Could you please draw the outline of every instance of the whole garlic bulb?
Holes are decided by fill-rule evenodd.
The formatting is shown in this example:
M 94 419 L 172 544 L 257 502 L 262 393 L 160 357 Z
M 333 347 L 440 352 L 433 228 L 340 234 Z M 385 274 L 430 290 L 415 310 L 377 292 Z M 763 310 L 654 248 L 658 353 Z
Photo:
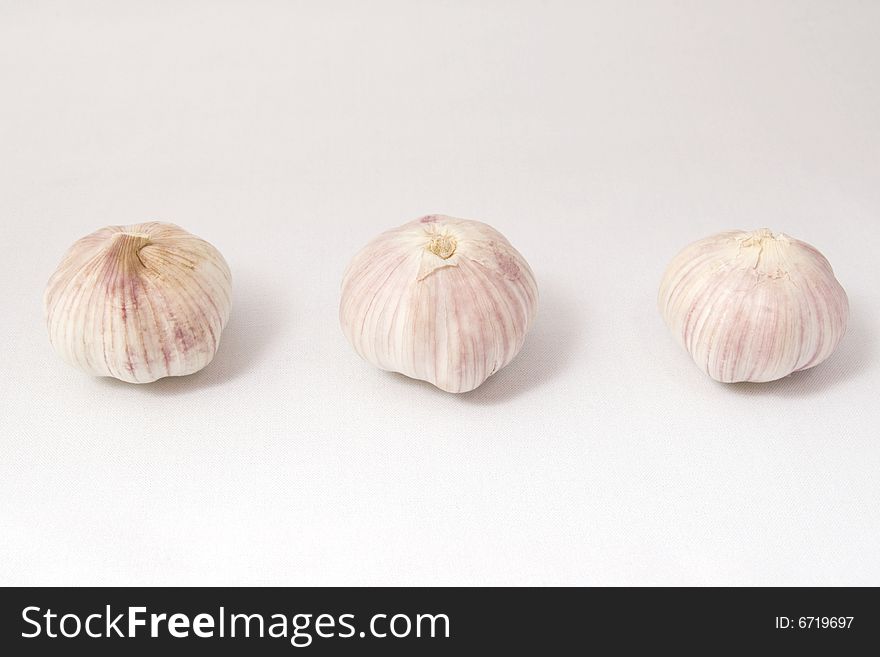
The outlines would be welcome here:
M 153 222 L 127 226 L 110 226 L 99 230 L 74 243 L 49 281 L 44 296 L 44 308 L 51 343 L 60 356 L 69 363 L 91 374 L 112 377 L 134 383 L 150 382 L 163 377 L 191 374 L 205 367 L 213 358 L 229 316 L 231 301 L 231 278 L 229 268 L 220 253 L 209 243 L 172 224 Z
M 499 232 L 484 223 L 432 214 L 383 233 L 361 250 L 355 257 L 343 278 L 340 316 L 343 331 L 357 352 L 366 360 L 383 369 L 427 381 L 446 391 L 455 393 L 471 391 L 512 360 L 520 350 L 537 311 L 538 292 L 534 276 L 526 261 Z
M 693 243 L 675 257 L 663 277 L 658 300 L 661 314 L 674 335 L 703 371 L 719 382 L 768 382 L 819 364 L 832 354 L 844 334 L 848 317 L 848 299 L 825 257 L 812 246 L 783 234 L 764 229 L 751 232 L 737 231 L 724 232 Z

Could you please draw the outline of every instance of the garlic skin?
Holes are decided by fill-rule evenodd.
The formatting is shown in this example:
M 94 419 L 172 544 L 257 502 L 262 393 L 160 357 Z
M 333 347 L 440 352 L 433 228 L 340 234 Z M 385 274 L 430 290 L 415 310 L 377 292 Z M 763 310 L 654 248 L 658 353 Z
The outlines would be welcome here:
M 844 335 L 849 311 L 847 295 L 835 277 L 830 264 L 820 252 L 810 245 L 781 233 L 763 229 L 750 232 L 734 231 L 720 233 L 689 245 L 674 258 L 663 277 L 658 299 L 659 310 L 675 337 L 705 373 L 719 382 L 769 382 L 818 365 L 830 356 Z
M 44 296 L 44 309 L 50 340 L 57 353 L 67 362 L 93 375 L 113 377 L 130 383 L 148 383 L 163 377 L 188 375 L 204 368 L 213 358 L 229 316 L 231 304 L 231 275 L 223 256 L 209 243 L 172 224 L 152 222 L 128 226 L 105 227 L 75 242 L 49 281 Z
M 440 215 L 429 215 L 381 234 L 356 255 L 343 278 L 340 317 L 343 332 L 358 353 L 377 367 L 429 382 L 446 392 L 459 393 L 473 390 L 518 355 L 537 310 L 538 291 L 534 276 L 526 261 L 499 232 L 484 223 Z

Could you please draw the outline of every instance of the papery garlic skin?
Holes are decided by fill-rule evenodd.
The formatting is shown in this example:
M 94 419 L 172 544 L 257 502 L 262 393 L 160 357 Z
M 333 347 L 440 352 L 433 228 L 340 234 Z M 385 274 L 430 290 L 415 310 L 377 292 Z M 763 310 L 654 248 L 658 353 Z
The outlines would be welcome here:
M 214 357 L 231 308 L 231 274 L 223 257 L 211 244 L 172 224 L 153 222 L 127 226 L 110 226 L 99 230 L 74 243 L 49 281 L 44 296 L 44 308 L 51 344 L 65 361 L 93 375 L 112 377 L 132 383 L 148 383 L 163 377 L 188 375 L 204 368 Z
M 499 232 L 484 223 L 440 215 L 430 215 L 383 233 L 359 251 L 343 277 L 340 319 L 344 334 L 362 357 L 377 367 L 429 382 L 447 392 L 459 393 L 473 390 L 518 355 L 537 312 L 538 291 L 534 276 L 525 260 Z
M 817 365 L 832 354 L 845 332 L 849 310 L 847 295 L 835 277 L 830 264 L 820 252 L 810 245 L 783 234 L 763 229 L 751 232 L 733 231 L 720 233 L 689 245 L 675 257 L 664 275 L 658 298 L 660 312 L 676 338 L 705 373 L 719 382 L 768 382 Z

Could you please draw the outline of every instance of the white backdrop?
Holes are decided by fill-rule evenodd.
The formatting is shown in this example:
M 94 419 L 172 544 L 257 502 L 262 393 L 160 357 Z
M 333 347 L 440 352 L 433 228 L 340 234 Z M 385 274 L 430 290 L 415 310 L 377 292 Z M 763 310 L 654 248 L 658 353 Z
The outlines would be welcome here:
M 4 584 L 836 584 L 880 584 L 878 369 L 880 214 L 880 4 L 873 2 L 271 2 L 43 3 L 0 1 L 0 216 L 3 222 L 0 504 L 0 581 Z M 483 220 L 501 230 L 532 264 L 542 292 L 538 320 L 519 358 L 473 393 L 455 397 L 360 362 L 337 327 L 339 285 L 346 263 L 365 242 L 386 228 L 434 212 Z M 42 288 L 70 242 L 102 225 L 170 220 L 216 244 L 234 270 L 234 311 L 215 362 L 199 374 L 140 387 L 82 375 L 56 358 L 48 343 L 41 307 Z M 851 298 L 851 327 L 838 352 L 823 366 L 772 384 L 725 386 L 705 378 L 669 335 L 654 306 L 666 262 L 686 243 L 720 230 L 766 226 L 813 243 L 825 253 Z

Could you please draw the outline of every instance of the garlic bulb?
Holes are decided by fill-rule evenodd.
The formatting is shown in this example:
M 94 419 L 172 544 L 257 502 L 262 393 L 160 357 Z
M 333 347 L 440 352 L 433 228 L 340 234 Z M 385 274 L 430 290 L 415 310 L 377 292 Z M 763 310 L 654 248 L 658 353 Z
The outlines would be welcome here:
M 721 233 L 693 243 L 676 256 L 666 271 L 659 292 L 659 309 L 666 323 L 700 368 L 712 378 L 722 382 L 763 382 L 775 380 L 819 364 L 831 355 L 844 334 L 848 316 L 848 300 L 829 263 L 814 247 L 786 235 L 765 229 L 751 232 L 735 231 Z
M 446 391 L 455 393 L 471 391 L 512 360 L 521 349 L 537 309 L 538 292 L 534 277 L 527 263 L 500 233 L 484 223 L 432 214 L 381 234 L 356 255 L 343 278 L 340 312 L 343 331 L 357 352 L 366 360 L 383 369 L 427 381 Z
M 44 296 L 44 308 L 51 342 L 58 354 L 69 363 L 91 374 L 112 377 L 134 383 L 150 382 L 163 377 L 186 375 L 200 370 L 211 361 L 218 347 L 221 333 L 228 320 L 231 302 L 231 279 L 228 267 L 222 256 L 212 245 L 172 224 L 153 222 L 129 226 L 110 226 L 99 230 L 74 243 L 49 281 Z

